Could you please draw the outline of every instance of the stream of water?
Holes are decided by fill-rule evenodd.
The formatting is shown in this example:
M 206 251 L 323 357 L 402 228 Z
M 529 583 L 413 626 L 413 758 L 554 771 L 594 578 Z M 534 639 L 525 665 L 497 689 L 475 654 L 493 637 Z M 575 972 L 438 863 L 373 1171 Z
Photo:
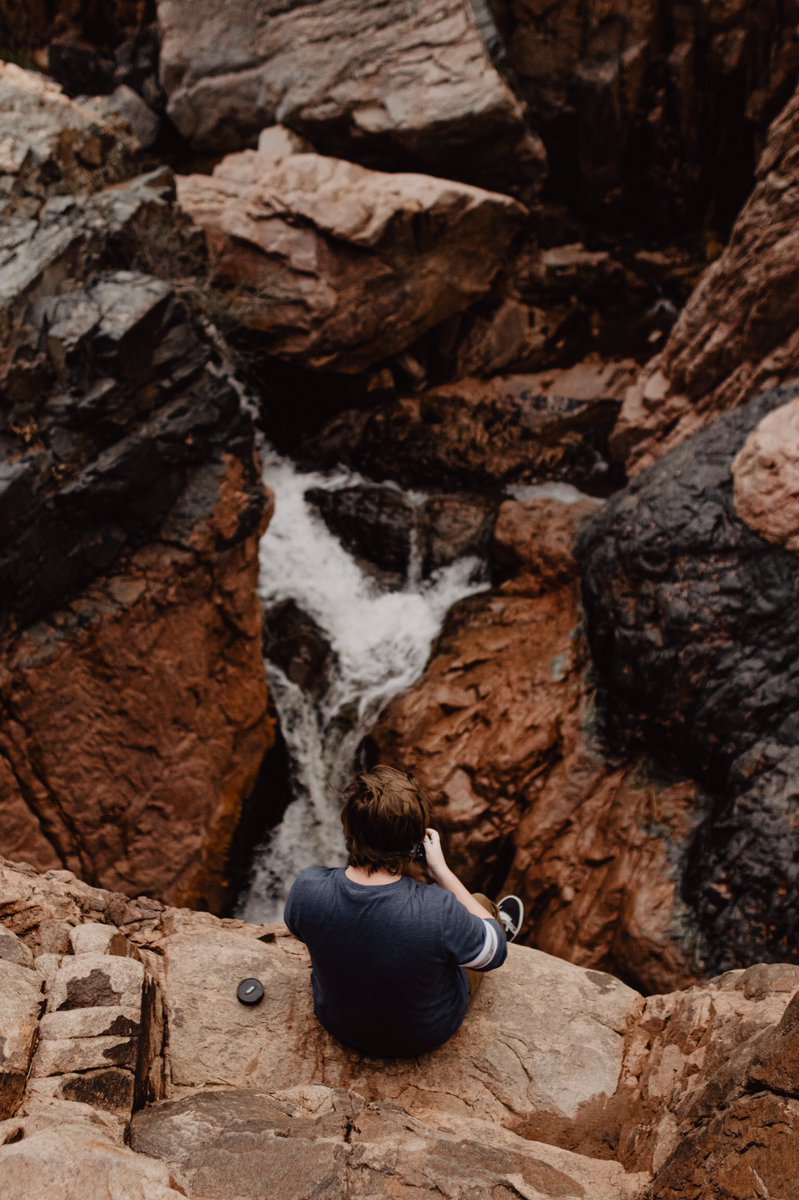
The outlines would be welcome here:
M 365 481 L 345 470 L 330 474 L 300 472 L 291 461 L 266 448 L 264 455 L 264 479 L 275 494 L 275 513 L 261 544 L 261 597 L 266 607 L 290 598 L 317 622 L 335 653 L 323 693 L 310 696 L 267 661 L 271 689 L 290 759 L 293 798 L 281 822 L 255 852 L 249 884 L 239 902 L 238 915 L 255 922 L 281 919 L 284 898 L 297 871 L 310 864 L 340 865 L 344 860 L 337 794 L 353 771 L 358 747 L 388 701 L 418 679 L 449 608 L 458 600 L 487 587 L 485 569 L 478 558 L 463 558 L 423 581 L 418 554 L 413 546 L 408 578 L 403 590 L 387 590 L 363 571 L 304 497 L 310 487 L 336 489 Z M 411 503 L 421 503 L 423 496 L 405 492 Z

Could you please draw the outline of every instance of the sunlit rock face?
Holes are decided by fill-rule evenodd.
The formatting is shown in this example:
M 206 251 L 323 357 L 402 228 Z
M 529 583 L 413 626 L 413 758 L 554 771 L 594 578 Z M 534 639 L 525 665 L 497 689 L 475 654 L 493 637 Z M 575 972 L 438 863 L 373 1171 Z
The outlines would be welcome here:
M 793 956 L 796 912 L 796 744 L 799 707 L 795 663 L 799 563 L 787 540 L 746 507 L 747 486 L 764 464 L 757 451 L 766 433 L 793 411 L 794 391 L 777 389 L 720 418 L 637 477 L 586 524 L 579 541 L 589 639 L 599 674 L 612 740 L 625 753 L 639 745 L 696 779 L 707 792 L 706 812 L 683 876 L 682 891 L 701 934 L 700 953 L 708 968 L 719 968 Z
M 179 204 L 207 234 L 212 279 L 234 322 L 259 335 L 258 352 L 319 368 L 355 374 L 401 351 L 432 328 L 486 295 L 526 214 L 524 207 L 506 196 L 431 176 L 373 171 L 339 159 L 304 153 L 275 158 L 252 150 L 224 158 L 211 175 L 191 175 L 178 180 Z
M 794 96 L 774 121 L 757 168 L 756 186 L 737 219 L 730 242 L 707 271 L 683 310 L 662 352 L 649 362 L 628 394 L 612 440 L 615 452 L 634 473 L 718 417 L 722 413 L 795 376 L 796 351 L 799 340 L 799 310 L 797 306 L 797 214 L 799 210 L 799 140 L 797 136 L 798 96 Z
M 493 64 L 468 0 L 406 4 L 396 0 L 369 6 L 357 0 L 299 5 L 243 0 L 226 8 L 183 0 L 159 0 L 158 19 L 161 32 L 161 80 L 167 94 L 169 115 L 183 136 L 195 147 L 223 152 L 250 144 L 264 127 L 277 121 L 310 138 L 321 151 L 374 165 L 429 173 L 493 186 L 509 182 L 538 189 L 546 173 L 546 153 L 525 120 L 524 107 Z
M 243 800 L 249 796 L 271 733 L 261 649 L 262 618 L 256 594 L 258 540 L 265 523 L 265 499 L 250 421 L 201 321 L 172 285 L 136 267 L 157 261 L 177 273 L 203 261 L 196 238 L 173 210 L 169 175 L 145 177 L 93 197 L 47 199 L 36 220 L 20 216 L 4 226 L 5 256 L 1 270 L 4 406 L 0 427 L 0 640 L 2 646 L 0 764 L 4 816 L 0 837 L 4 852 L 43 865 L 72 867 L 88 878 L 214 908 L 224 903 L 227 855 Z

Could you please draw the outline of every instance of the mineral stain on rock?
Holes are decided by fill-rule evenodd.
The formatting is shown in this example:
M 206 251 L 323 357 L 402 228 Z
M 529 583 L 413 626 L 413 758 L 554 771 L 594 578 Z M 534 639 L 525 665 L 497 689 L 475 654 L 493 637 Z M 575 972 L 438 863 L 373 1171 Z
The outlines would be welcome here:
M 102 1006 L 117 1006 L 123 995 L 113 988 L 110 977 L 99 968 L 94 968 L 84 977 L 79 977 L 68 980 L 66 990 L 66 997 L 59 1005 L 57 1011 L 81 1008 L 88 1008 Z

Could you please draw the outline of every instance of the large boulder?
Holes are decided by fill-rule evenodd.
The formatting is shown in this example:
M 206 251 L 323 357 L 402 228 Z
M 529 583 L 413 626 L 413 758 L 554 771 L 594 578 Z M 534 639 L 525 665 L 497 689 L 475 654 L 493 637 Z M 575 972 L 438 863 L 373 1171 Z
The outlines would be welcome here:
M 292 938 L 278 935 L 276 941 L 259 941 L 250 930 L 192 927 L 181 921 L 161 947 L 165 956 L 167 1016 L 170 1026 L 170 1067 L 173 1084 L 180 1089 L 238 1085 L 245 1073 L 251 1087 L 275 1090 L 319 1082 L 318 1063 L 324 1060 L 326 1085 L 352 1089 L 368 1100 L 390 1100 L 419 1115 L 438 1112 L 466 1115 L 512 1127 L 518 1120 L 535 1115 L 553 1129 L 573 1122 L 586 1104 L 596 1108 L 615 1093 L 621 1071 L 624 1034 L 640 1003 L 638 994 L 605 974 L 585 970 L 525 948 L 511 950 L 510 968 L 483 988 L 466 1027 L 436 1053 L 417 1060 L 371 1060 L 339 1046 L 313 1016 L 306 950 Z M 236 1000 L 236 981 L 251 974 L 263 980 L 267 995 L 257 1010 L 247 1009 Z
M 298 6 L 260 0 L 239 0 L 223 9 L 204 1 L 158 0 L 158 18 L 162 36 L 161 79 L 168 96 L 168 112 L 180 132 L 197 148 L 220 151 L 253 143 L 259 131 L 276 120 L 311 138 L 323 151 L 379 165 L 413 169 L 495 185 L 509 181 L 538 184 L 544 175 L 546 157 L 540 141 L 525 124 L 523 106 L 493 65 L 468 0 L 420 1 L 409 5 L 393 0 L 376 8 L 354 0 L 342 4 L 329 0 Z
M 795 95 L 771 126 L 767 145 L 758 165 L 756 186 L 737 220 L 728 246 L 707 270 L 679 318 L 663 351 L 649 362 L 627 396 L 613 439 L 614 451 L 636 472 L 721 414 L 796 374 L 796 355 L 799 344 L 799 275 L 796 226 L 799 213 L 799 141 L 797 134 L 799 95 Z
M 643 745 L 668 769 L 678 768 L 701 784 L 697 810 L 703 817 L 691 854 L 680 869 L 681 889 L 693 913 L 691 922 L 700 934 L 698 954 L 710 969 L 795 956 L 797 857 L 795 766 L 799 701 L 793 647 L 797 635 L 799 560 L 787 548 L 784 528 L 774 537 L 773 523 L 751 508 L 749 480 L 760 476 L 762 461 L 757 449 L 796 396 L 794 391 L 777 389 L 724 416 L 643 472 L 585 525 L 579 543 L 590 642 L 604 692 L 604 709 L 611 739 L 627 753 Z M 783 451 L 795 461 L 799 452 L 788 442 Z
M 4 806 L 0 843 L 5 852 L 47 866 L 72 866 L 89 879 L 215 907 L 224 904 L 227 857 L 242 804 L 248 798 L 272 735 L 261 646 L 262 617 L 256 592 L 258 542 L 267 513 L 251 425 L 203 322 L 171 284 L 133 266 L 160 263 L 159 270 L 180 272 L 201 259 L 191 228 L 184 236 L 168 176 L 150 176 L 88 198 L 50 198 L 36 219 L 19 216 L 5 224 L 0 287 L 0 333 L 6 401 L 0 421 L 0 694 L 6 718 L 0 737 L 0 773 Z
M 210 175 L 192 175 L 178 178 L 178 202 L 205 231 L 210 252 L 212 276 L 231 319 L 260 335 L 259 350 L 314 367 L 349 372 L 358 372 L 403 349 L 430 328 L 469 305 L 488 290 L 526 213 L 523 207 L 506 196 L 424 175 L 379 173 L 338 159 L 303 153 L 274 158 L 253 150 L 226 157 Z

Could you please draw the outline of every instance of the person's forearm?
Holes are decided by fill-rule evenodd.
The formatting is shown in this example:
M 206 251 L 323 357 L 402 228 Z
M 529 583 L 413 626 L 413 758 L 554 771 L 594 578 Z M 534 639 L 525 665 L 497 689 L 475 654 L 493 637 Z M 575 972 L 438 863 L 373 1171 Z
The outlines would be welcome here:
M 489 919 L 491 915 L 474 897 L 448 866 L 442 871 L 436 874 L 435 879 L 438 884 L 453 893 L 460 902 L 472 913 L 482 919 Z

